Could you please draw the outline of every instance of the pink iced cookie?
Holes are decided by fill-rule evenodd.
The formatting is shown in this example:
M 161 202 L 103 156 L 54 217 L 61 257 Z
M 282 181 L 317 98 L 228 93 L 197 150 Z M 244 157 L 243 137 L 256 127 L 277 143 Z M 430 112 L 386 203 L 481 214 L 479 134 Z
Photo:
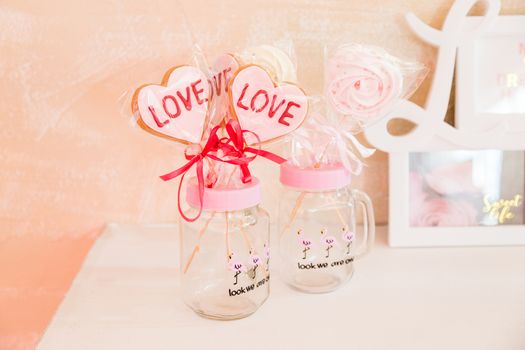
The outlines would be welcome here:
M 350 116 L 359 121 L 366 123 L 375 118 L 381 117 L 398 100 L 402 97 L 403 77 L 399 68 L 391 62 L 390 58 L 372 50 L 357 49 L 353 46 L 340 48 L 328 62 L 327 69 L 327 82 L 326 93 L 328 99 L 336 111 L 346 116 Z
M 210 88 L 205 74 L 197 68 L 190 66 L 181 66 L 173 69 L 161 85 L 146 85 L 136 91 L 133 102 L 133 111 L 140 113 L 139 125 L 147 131 L 159 136 L 185 143 L 199 143 L 201 138 L 208 111 Z
M 261 142 L 269 141 L 285 135 L 297 129 L 306 118 L 308 103 L 305 93 L 297 85 L 287 84 L 276 86 L 266 71 L 258 66 L 252 65 L 241 69 L 233 79 L 230 91 L 230 101 L 236 116 L 242 128 L 257 134 Z M 251 135 L 246 135 L 248 143 L 253 144 L 257 142 L 256 138 Z

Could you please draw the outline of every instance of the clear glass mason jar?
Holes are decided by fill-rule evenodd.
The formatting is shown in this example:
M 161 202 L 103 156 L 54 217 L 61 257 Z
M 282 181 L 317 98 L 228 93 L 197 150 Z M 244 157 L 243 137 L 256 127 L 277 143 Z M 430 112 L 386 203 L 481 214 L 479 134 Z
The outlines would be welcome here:
M 341 165 L 325 166 L 318 168 L 300 168 L 285 162 L 281 167 L 280 180 L 284 186 L 283 193 L 280 199 L 278 225 L 280 237 L 281 276 L 287 284 L 301 291 L 313 293 L 320 293 L 332 291 L 349 281 L 354 271 L 354 259 L 366 253 L 374 241 L 375 227 L 373 207 L 369 198 L 365 193 L 350 188 L 351 175 Z M 356 236 L 357 226 L 356 213 L 358 207 L 362 207 L 363 219 L 363 229 L 359 244 Z
M 206 188 L 202 202 L 203 210 L 201 216 L 194 222 L 180 221 L 181 255 L 181 282 L 182 296 L 185 303 L 198 314 L 208 318 L 225 320 L 243 318 L 255 312 L 265 301 L 269 295 L 269 259 L 270 255 L 269 244 L 269 214 L 259 206 L 261 198 L 259 181 L 254 178 L 252 182 L 240 188 Z M 191 207 L 186 216 L 193 217 L 198 213 L 199 199 L 197 180 L 191 179 L 187 187 L 186 198 Z

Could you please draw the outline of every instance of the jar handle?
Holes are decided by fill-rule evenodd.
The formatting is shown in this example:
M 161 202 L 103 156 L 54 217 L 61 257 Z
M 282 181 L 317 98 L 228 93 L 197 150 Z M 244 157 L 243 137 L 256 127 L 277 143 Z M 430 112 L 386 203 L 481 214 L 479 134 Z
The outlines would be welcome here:
M 363 240 L 361 244 L 354 255 L 357 259 L 369 252 L 374 242 L 375 238 L 375 222 L 373 206 L 369 196 L 365 193 L 359 190 L 353 189 L 351 191 L 353 199 L 361 206 L 363 214 Z

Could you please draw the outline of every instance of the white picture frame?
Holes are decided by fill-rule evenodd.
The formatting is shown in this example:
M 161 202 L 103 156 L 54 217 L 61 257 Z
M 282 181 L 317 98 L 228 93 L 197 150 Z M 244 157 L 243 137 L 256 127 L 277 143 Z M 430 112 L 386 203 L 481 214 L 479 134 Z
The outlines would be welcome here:
M 440 151 L 447 150 L 482 150 L 486 149 L 507 150 L 525 150 L 525 131 L 518 128 L 511 128 L 505 123 L 496 123 L 490 127 L 482 130 L 473 130 L 466 127 L 458 128 L 445 122 L 446 115 L 450 98 L 458 48 L 462 47 L 491 31 L 498 31 L 494 26 L 499 20 L 500 0 L 483 0 L 486 10 L 484 15 L 473 19 L 468 16 L 470 10 L 479 0 L 456 0 L 449 12 L 441 30 L 430 27 L 412 13 L 406 15 L 407 23 L 415 34 L 425 42 L 437 48 L 437 59 L 432 83 L 425 105 L 420 106 L 408 100 L 401 100 L 387 115 L 364 131 L 365 136 L 369 142 L 377 148 L 389 153 L 389 244 L 395 247 L 438 246 L 521 245 L 525 244 L 525 225 L 466 226 L 450 227 L 411 227 L 409 223 L 409 153 L 414 152 Z M 402 135 L 389 133 L 389 122 L 401 118 L 412 122 L 416 126 L 409 132 Z
M 455 246 L 518 245 L 525 245 L 525 225 L 470 226 L 456 227 L 416 227 L 410 225 L 409 168 L 409 152 L 394 152 L 389 154 L 389 187 L 390 191 L 389 202 L 389 245 L 393 247 Z
M 510 130 L 525 130 L 525 16 L 498 16 L 493 20 L 493 24 L 489 30 L 480 34 L 476 39 L 465 42 L 458 46 L 456 66 L 455 126 L 459 129 L 472 130 L 487 130 L 499 125 L 504 125 Z M 513 98 L 515 103 L 521 103 L 519 111 L 504 111 L 509 104 L 504 100 Z M 480 23 L 481 17 L 465 17 L 465 26 L 474 27 Z M 494 104 L 495 94 L 500 94 L 499 107 L 495 106 L 491 108 L 478 106 L 478 104 Z M 498 112 L 490 111 L 498 108 Z M 506 92 L 510 96 L 504 96 Z M 489 91 L 480 91 L 484 89 Z

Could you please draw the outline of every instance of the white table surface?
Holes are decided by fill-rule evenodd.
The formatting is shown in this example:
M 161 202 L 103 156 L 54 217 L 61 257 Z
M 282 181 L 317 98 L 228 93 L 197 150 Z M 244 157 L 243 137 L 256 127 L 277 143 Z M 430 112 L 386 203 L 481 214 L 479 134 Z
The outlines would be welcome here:
M 94 245 L 67 295 L 55 315 L 38 347 L 42 350 L 117 349 L 302 349 L 408 349 L 429 350 L 434 349 L 525 350 L 525 247 L 393 249 L 386 246 L 386 228 L 380 228 L 375 248 L 369 255 L 356 262 L 356 273 L 348 285 L 333 293 L 317 295 L 301 294 L 290 289 L 279 280 L 278 271 L 272 271 L 271 297 L 254 315 L 238 321 L 214 321 L 201 318 L 185 306 L 179 298 L 177 228 L 167 226 L 149 227 L 110 225 Z

